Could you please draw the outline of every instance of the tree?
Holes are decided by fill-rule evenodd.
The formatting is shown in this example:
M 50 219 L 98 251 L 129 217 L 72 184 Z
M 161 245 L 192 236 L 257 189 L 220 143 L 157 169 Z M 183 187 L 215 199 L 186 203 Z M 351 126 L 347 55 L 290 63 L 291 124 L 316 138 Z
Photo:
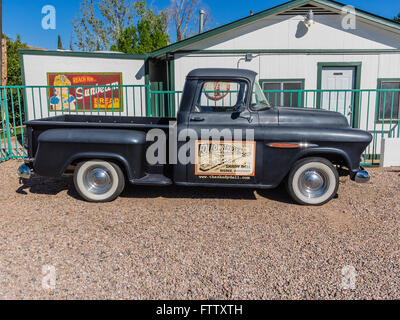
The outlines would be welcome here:
M 394 21 L 400 23 L 400 12 L 398 15 L 394 17 Z
M 137 21 L 136 25 L 132 25 L 123 30 L 115 45 L 111 46 L 111 50 L 132 54 L 134 53 L 141 54 L 149 53 L 167 45 L 169 41 L 169 36 L 167 32 L 168 20 L 168 15 L 166 10 L 159 12 L 154 12 L 151 8 L 147 8 L 145 1 L 137 1 L 134 6 L 136 14 Z
M 71 32 L 70 37 L 69 50 L 72 51 L 74 50 L 73 45 L 73 35 Z
M 132 0 L 83 0 L 80 7 L 80 14 L 76 16 L 73 22 L 74 32 L 76 39 L 75 45 L 82 51 L 104 50 L 108 50 L 112 44 L 116 42 L 120 37 L 123 30 L 133 24 L 134 12 L 134 6 Z
M 18 34 L 15 41 L 14 41 L 5 35 L 2 36 L 6 39 L 7 49 L 7 85 L 12 86 L 18 86 L 22 85 L 22 81 L 20 60 L 18 52 L 18 49 L 25 49 L 29 47 L 26 44 L 22 42 L 20 37 Z M 10 89 L 6 90 L 7 94 L 7 102 L 9 114 L 15 116 L 15 119 L 24 119 L 24 107 L 23 109 L 24 102 L 23 100 L 24 98 L 22 89 Z M 19 107 L 20 102 L 21 111 Z M 19 99 L 18 96 L 18 90 L 19 92 Z
M 29 47 L 24 43 L 22 43 L 20 35 L 18 35 L 15 41 L 4 35 L 2 37 L 6 38 L 7 48 L 7 70 L 8 78 L 7 85 L 14 86 L 22 85 L 21 70 L 20 60 L 19 58 L 18 49 L 25 49 Z
M 201 0 L 171 0 L 170 11 L 170 17 L 176 31 L 176 40 L 179 41 L 183 40 L 195 34 L 198 29 L 199 20 L 198 13 L 200 9 L 205 7 Z M 209 9 L 208 7 L 204 18 L 204 26 L 210 20 Z
M 63 50 L 63 47 L 61 37 L 62 36 L 58 35 L 58 40 L 57 49 L 59 50 Z

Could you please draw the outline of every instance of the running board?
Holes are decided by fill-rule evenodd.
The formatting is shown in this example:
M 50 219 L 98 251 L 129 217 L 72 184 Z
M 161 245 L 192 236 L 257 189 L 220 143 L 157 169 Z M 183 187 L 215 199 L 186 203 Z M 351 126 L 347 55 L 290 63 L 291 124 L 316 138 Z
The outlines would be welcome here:
M 172 185 L 172 181 L 168 178 L 161 174 L 147 174 L 147 175 L 140 179 L 136 179 L 130 180 L 130 183 L 137 185 L 161 185 L 165 186 Z

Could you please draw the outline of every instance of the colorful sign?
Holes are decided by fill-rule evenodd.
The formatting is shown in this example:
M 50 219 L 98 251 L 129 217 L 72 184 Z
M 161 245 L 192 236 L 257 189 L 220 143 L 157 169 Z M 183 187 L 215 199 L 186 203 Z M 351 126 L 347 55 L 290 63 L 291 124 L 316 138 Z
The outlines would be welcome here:
M 256 147 L 256 142 L 238 141 L 206 141 L 198 140 L 195 145 L 196 151 L 196 156 L 195 175 L 224 176 L 255 176 L 255 171 Z
M 214 101 L 218 101 L 221 100 L 227 96 L 230 90 L 230 85 L 232 85 L 228 82 L 206 82 L 204 85 L 204 89 L 203 89 L 207 98 Z
M 49 111 L 123 111 L 122 87 L 114 87 L 122 85 L 122 73 L 47 73 L 48 86 L 51 86 L 48 91 L 49 105 Z

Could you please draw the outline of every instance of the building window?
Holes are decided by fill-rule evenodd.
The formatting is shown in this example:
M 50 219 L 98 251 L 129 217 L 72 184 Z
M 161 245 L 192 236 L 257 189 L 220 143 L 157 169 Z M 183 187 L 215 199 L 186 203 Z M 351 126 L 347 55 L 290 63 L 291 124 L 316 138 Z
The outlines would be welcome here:
M 263 79 L 259 81 L 269 103 L 274 106 L 295 107 L 304 107 L 304 93 L 295 91 L 298 90 L 304 90 L 304 79 L 295 79 L 275 80 Z
M 380 79 L 378 82 L 378 89 L 393 90 L 391 91 L 383 91 L 379 92 L 378 118 L 378 120 L 382 121 L 399 120 L 400 96 L 400 79 L 386 80 Z

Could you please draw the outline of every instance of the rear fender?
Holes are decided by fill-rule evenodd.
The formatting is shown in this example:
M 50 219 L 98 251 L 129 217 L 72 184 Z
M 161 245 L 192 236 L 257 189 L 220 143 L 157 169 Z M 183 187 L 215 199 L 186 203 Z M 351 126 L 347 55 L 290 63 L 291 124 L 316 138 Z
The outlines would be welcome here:
M 126 172 L 128 180 L 135 179 L 139 179 L 144 176 L 145 152 L 146 137 L 144 132 L 133 130 L 101 129 L 53 129 L 43 132 L 38 138 L 38 147 L 33 165 L 35 172 L 41 176 L 52 177 L 58 177 L 62 175 L 70 164 L 80 160 L 97 159 L 112 160 L 122 165 Z

